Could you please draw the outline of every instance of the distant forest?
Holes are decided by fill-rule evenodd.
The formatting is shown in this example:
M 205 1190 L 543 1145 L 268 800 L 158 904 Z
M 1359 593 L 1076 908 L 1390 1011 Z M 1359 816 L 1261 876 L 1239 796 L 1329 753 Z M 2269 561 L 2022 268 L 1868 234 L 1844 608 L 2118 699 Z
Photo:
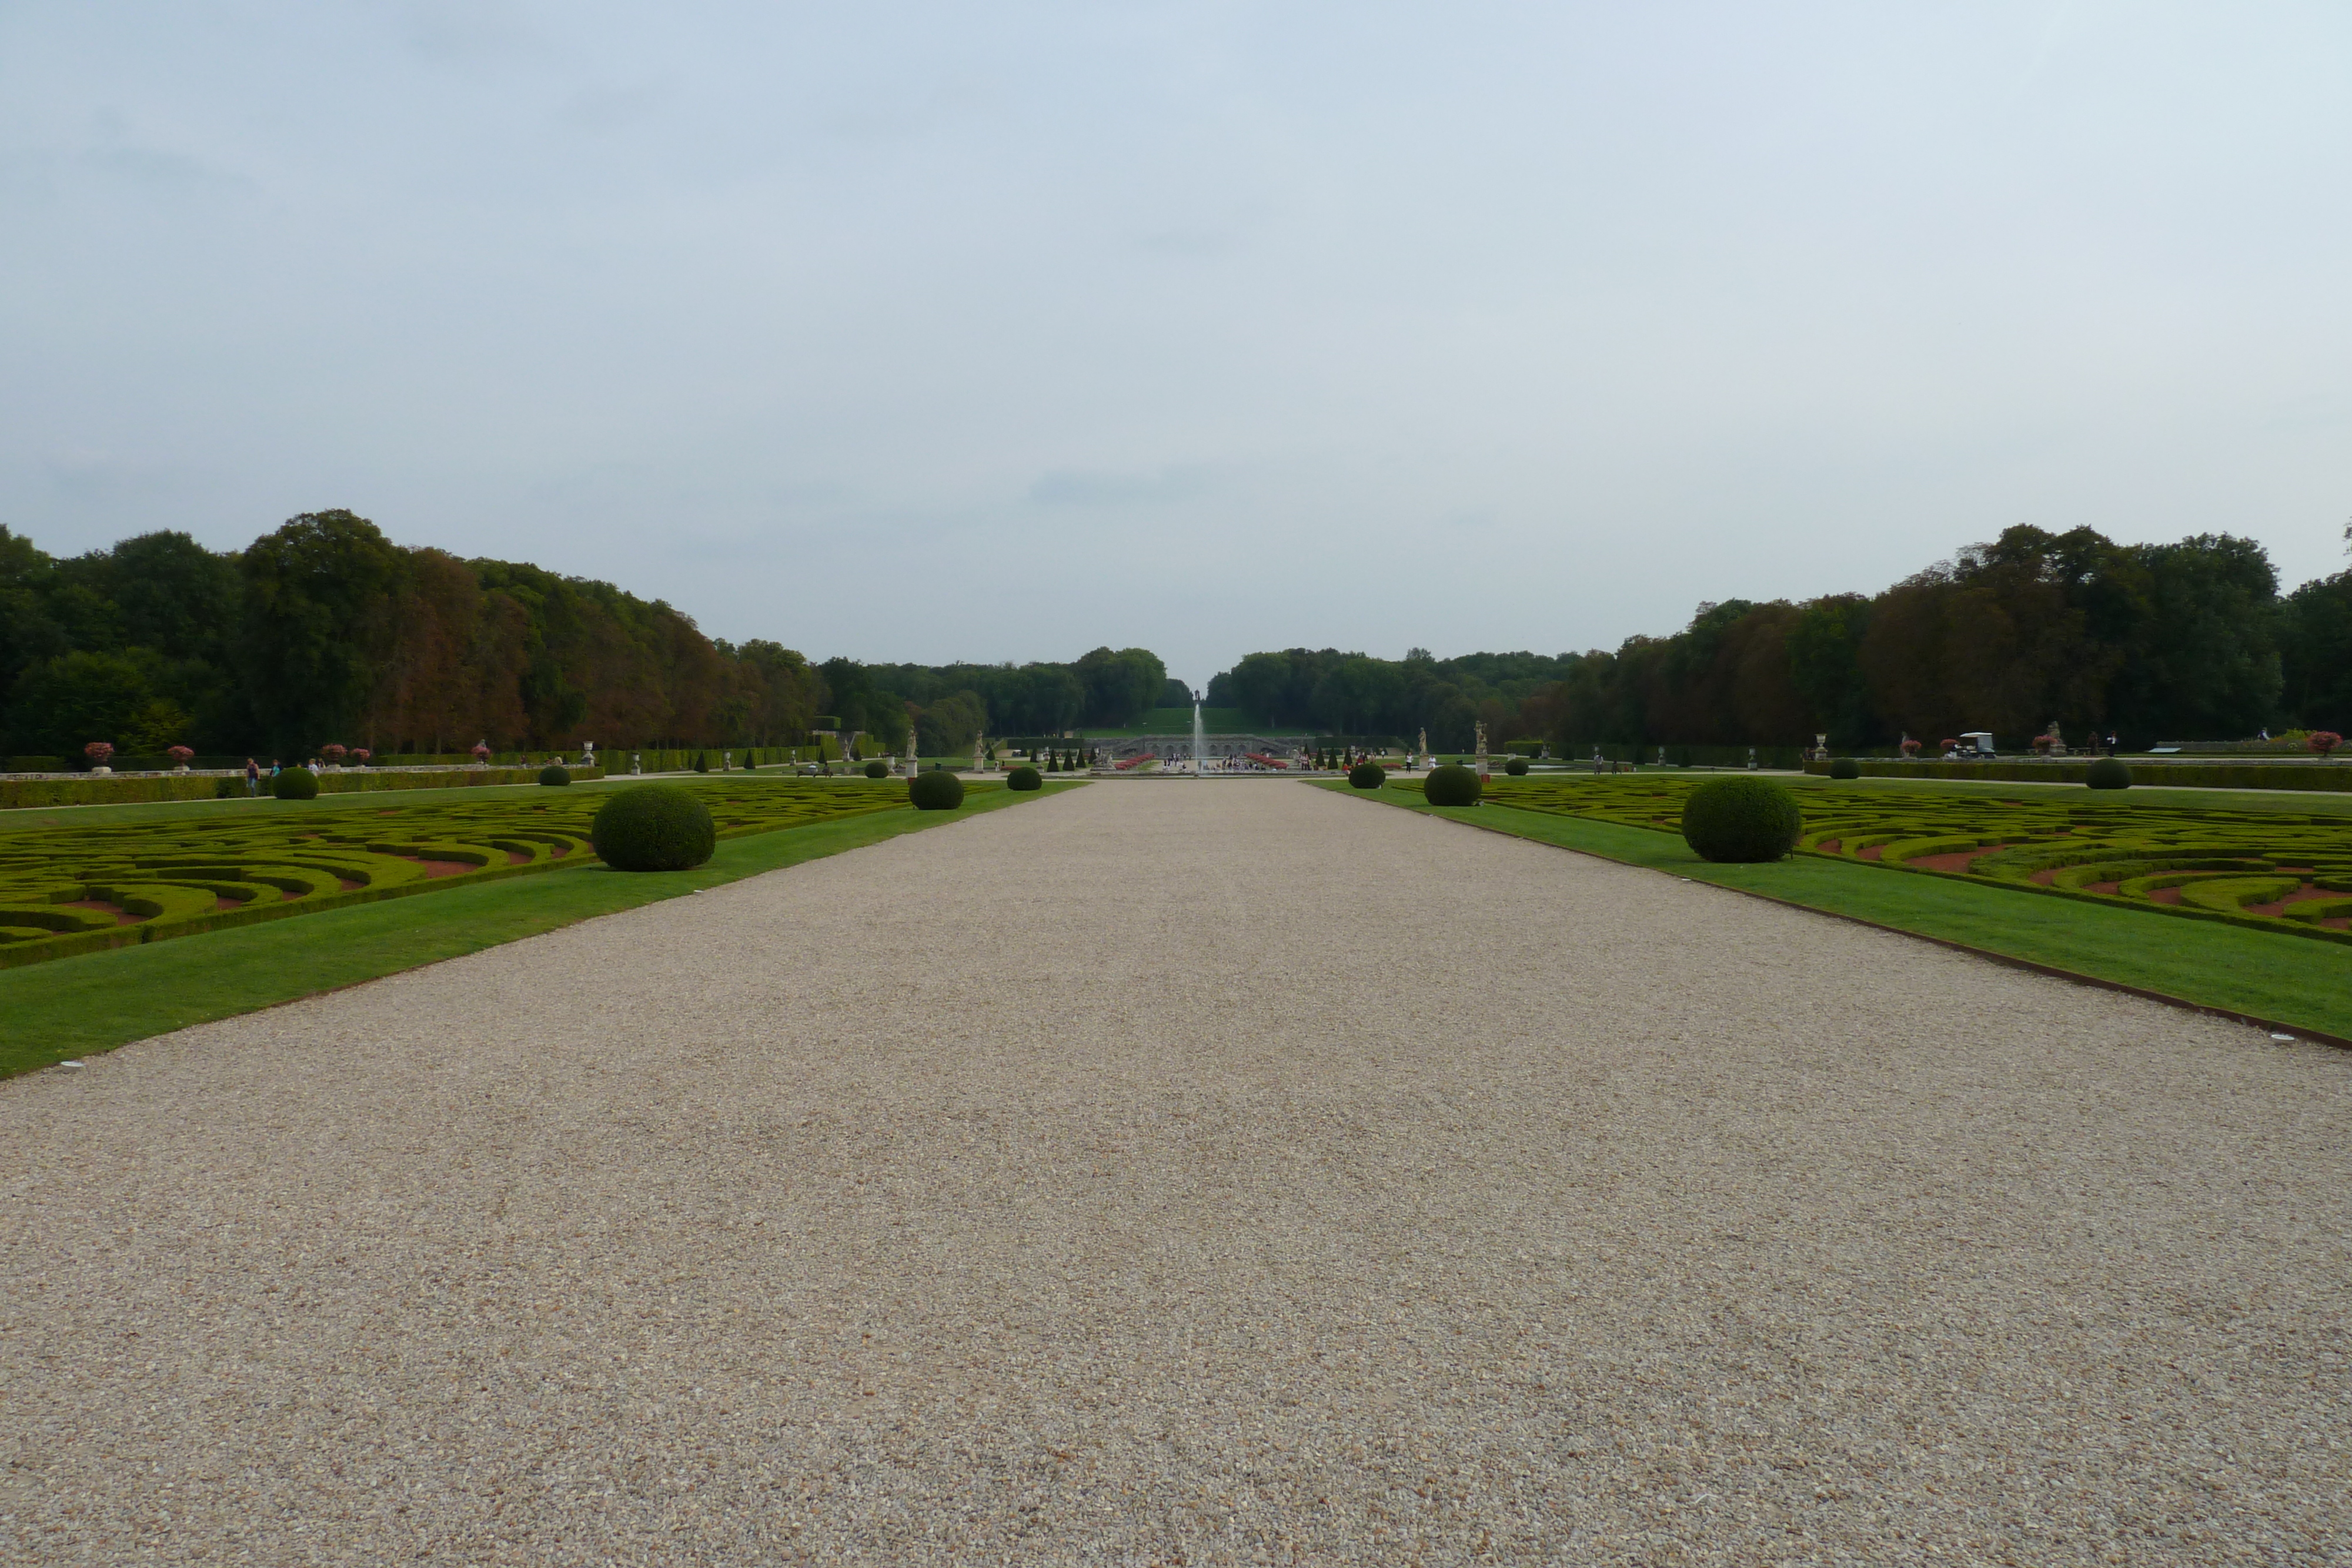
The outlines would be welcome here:
M 1574 752 L 1591 744 L 1801 745 L 1825 732 L 1838 748 L 1894 746 L 1905 734 L 1928 744 L 1979 728 L 2018 747 L 2054 720 L 2072 737 L 2116 731 L 2125 745 L 2252 737 L 2261 727 L 2352 726 L 2352 571 L 2307 583 L 2282 599 L 2274 569 L 2258 542 L 2208 534 L 2165 545 L 2120 545 L 2086 528 L 2058 534 L 2020 526 L 1872 596 L 1841 594 L 1802 601 L 1702 603 L 1690 625 L 1669 637 L 1633 636 L 1612 653 L 1476 654 L 1441 662 L 1418 649 L 1397 662 L 1326 649 L 1251 653 L 1210 685 L 1210 702 L 1241 708 L 1257 723 L 1308 726 L 1331 733 L 1412 737 L 1425 727 L 1433 747 L 1464 749 L 1483 718 L 1494 741 L 1538 737 Z
M 1099 648 L 1068 663 L 929 666 L 809 660 L 772 641 L 716 642 L 669 604 L 531 566 L 395 545 L 364 517 L 332 510 L 297 517 L 241 551 L 212 552 L 181 532 L 152 532 L 82 556 L 57 559 L 0 526 L 0 754 L 74 758 L 93 739 L 142 757 L 184 743 L 205 754 L 305 755 L 331 741 L 387 754 L 460 751 L 483 739 L 498 749 L 793 744 L 825 719 L 903 747 L 911 726 L 925 754 L 953 754 L 978 734 L 1019 737 L 1127 727 L 1190 697 L 1149 650 Z M 1989 729 L 2015 745 L 2056 719 L 2071 736 L 2116 729 L 2127 743 L 2247 737 L 2260 727 L 2352 726 L 2352 571 L 2306 584 L 2283 598 L 2266 552 L 2252 540 L 2207 534 L 2166 546 L 2117 545 L 2087 528 L 2059 535 L 2020 527 L 1874 595 L 1704 605 L 1683 632 L 1579 654 L 1478 653 L 1442 661 L 1418 649 L 1398 662 L 1328 649 L 1254 653 L 1211 682 L 1205 698 L 1260 724 L 1467 747 L 1481 718 L 1493 738 L 1676 745 L 1796 744 L 1825 731 L 1843 748 Z
M 386 754 L 458 752 L 482 740 L 498 748 L 797 744 L 821 718 L 866 731 L 895 749 L 919 724 L 923 749 L 938 755 L 969 744 L 978 730 L 1041 732 L 1130 722 L 1170 695 L 1162 662 L 1146 651 L 1099 649 L 1071 664 L 930 668 L 834 660 L 821 666 L 777 643 L 712 641 L 671 605 L 526 564 L 458 558 L 436 549 L 398 547 L 363 517 L 333 510 L 297 517 L 241 551 L 212 552 L 183 532 L 154 532 L 61 560 L 0 526 L 0 754 L 78 758 L 89 741 L 106 740 L 126 755 L 154 756 L 183 743 L 204 754 L 308 755 L 331 741 Z

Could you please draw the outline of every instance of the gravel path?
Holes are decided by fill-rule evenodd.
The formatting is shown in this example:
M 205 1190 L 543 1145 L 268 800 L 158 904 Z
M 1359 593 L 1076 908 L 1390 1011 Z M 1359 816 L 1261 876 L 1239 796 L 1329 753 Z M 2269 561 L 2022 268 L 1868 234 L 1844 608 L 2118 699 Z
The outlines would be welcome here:
M 38 1563 L 1515 1562 L 2346 1562 L 2352 1554 L 2347 1288 L 2352 1274 L 2352 1056 L 1977 962 L 1929 946 L 1279 781 L 1107 783 L 307 1002 L 134 1045 L 89 1065 L 0 1083 L 0 1556 Z

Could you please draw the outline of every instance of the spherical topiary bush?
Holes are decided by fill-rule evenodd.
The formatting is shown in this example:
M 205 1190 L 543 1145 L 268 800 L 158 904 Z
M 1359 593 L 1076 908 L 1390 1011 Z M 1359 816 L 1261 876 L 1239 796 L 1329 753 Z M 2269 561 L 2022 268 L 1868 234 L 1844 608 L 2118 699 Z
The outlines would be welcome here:
M 572 781 L 571 774 L 567 768 L 560 765 L 551 765 L 541 769 L 538 775 L 538 782 L 543 786 L 568 786 Z
M 1506 762 L 1506 774 L 1514 777 L 1527 776 L 1529 770 L 1529 764 L 1527 758 L 1514 756 Z
M 1759 862 L 1781 860 L 1795 845 L 1801 830 L 1801 814 L 1796 799 L 1786 788 L 1765 779 L 1722 778 L 1701 784 L 1686 798 L 1682 813 L 1682 831 L 1689 846 L 1706 860 L 1721 862 Z
M 607 865 L 622 871 L 645 872 L 690 869 L 709 860 L 715 847 L 715 825 L 708 808 L 690 791 L 676 785 L 646 784 L 630 787 L 612 794 L 599 809 L 591 825 L 591 844 Z
M 1829 770 L 1829 778 L 1838 780 L 1849 780 L 1857 779 L 1862 776 L 1858 760 L 1848 756 L 1832 759 Z
M 319 795 L 319 785 L 316 776 L 307 768 L 297 767 L 282 769 L 271 782 L 272 794 L 278 799 L 304 800 L 314 800 Z
M 929 772 L 919 774 L 908 782 L 908 800 L 918 810 L 955 810 L 962 803 L 966 792 L 962 780 L 953 773 L 936 769 Z
M 1386 772 L 1378 763 L 1368 760 L 1358 764 L 1349 771 L 1348 779 L 1351 786 L 1360 789 L 1377 789 L 1385 783 Z
M 1017 791 L 1029 791 L 1041 789 L 1043 780 L 1038 769 L 1033 766 L 1024 765 L 1013 768 L 1006 777 L 1007 789 Z
M 2130 788 L 2133 781 L 2131 768 L 2118 758 L 2108 757 L 2095 759 L 2086 770 L 2085 783 L 2089 788 L 2096 789 L 2122 789 Z
M 889 776 L 889 768 L 887 764 L 878 759 L 866 762 L 864 768 L 865 777 L 873 779 L 881 779 Z
M 1449 764 L 1432 770 L 1424 782 L 1424 793 L 1429 805 L 1446 807 L 1463 807 L 1477 805 L 1484 789 L 1478 774 L 1470 768 L 1457 764 Z

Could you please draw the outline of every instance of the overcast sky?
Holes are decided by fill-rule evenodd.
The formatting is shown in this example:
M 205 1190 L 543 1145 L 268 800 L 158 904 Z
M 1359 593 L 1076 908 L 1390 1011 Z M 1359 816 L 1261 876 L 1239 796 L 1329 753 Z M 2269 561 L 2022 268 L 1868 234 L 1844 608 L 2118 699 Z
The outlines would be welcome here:
M 65 554 L 163 527 L 236 548 L 297 512 L 348 506 L 403 542 L 537 562 L 670 600 L 713 634 L 879 660 L 1066 658 L 1098 643 L 1149 645 L 1195 683 L 1262 646 L 1575 650 L 1680 627 L 1699 601 L 1874 590 L 2018 521 L 2141 540 L 2226 530 L 2263 539 L 2289 583 L 2341 569 L 2352 494 L 2352 5 L 2318 4 L 1622 5 L 1079 4 L 110 3 L 0 4 L 0 521 Z

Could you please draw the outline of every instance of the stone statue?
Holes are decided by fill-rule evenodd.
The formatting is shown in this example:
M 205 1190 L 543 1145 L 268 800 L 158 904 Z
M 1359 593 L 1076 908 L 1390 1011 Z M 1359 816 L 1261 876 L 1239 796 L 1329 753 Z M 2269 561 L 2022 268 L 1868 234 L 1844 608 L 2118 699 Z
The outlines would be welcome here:
M 1428 758 L 1428 751 L 1425 727 L 1418 732 L 1415 761 L 1417 765 L 1425 765 Z
M 1475 722 L 1474 751 L 1478 770 L 1483 774 L 1490 771 L 1487 752 L 1486 727 L 1482 719 Z

